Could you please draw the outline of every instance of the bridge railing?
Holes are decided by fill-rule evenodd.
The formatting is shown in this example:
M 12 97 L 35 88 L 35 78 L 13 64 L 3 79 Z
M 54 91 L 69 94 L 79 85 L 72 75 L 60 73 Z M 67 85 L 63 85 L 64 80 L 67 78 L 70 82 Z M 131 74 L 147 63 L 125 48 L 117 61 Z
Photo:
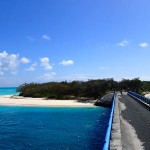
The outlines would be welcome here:
M 106 132 L 105 141 L 103 148 L 103 150 L 109 150 L 110 148 L 110 147 L 111 133 L 113 120 L 114 112 L 115 103 L 116 97 L 116 93 L 115 91 L 113 97 L 112 102 L 112 106 L 109 120 L 108 127 Z
M 143 96 L 137 93 L 129 91 L 128 94 L 129 95 L 135 98 L 149 107 L 150 107 L 150 99 Z

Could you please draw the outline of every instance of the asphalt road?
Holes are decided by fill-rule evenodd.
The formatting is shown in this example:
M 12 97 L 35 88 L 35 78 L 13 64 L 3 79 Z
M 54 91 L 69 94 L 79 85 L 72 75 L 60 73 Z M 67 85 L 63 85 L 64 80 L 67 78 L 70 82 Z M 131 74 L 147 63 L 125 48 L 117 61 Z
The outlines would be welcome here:
M 144 107 L 134 99 L 127 95 L 122 95 L 120 99 L 119 97 L 119 101 L 123 103 L 126 107 L 126 109 L 121 112 L 122 117 L 130 123 L 134 128 L 139 139 L 143 144 L 145 150 L 150 150 L 150 111 Z M 132 138 L 131 140 L 133 140 Z

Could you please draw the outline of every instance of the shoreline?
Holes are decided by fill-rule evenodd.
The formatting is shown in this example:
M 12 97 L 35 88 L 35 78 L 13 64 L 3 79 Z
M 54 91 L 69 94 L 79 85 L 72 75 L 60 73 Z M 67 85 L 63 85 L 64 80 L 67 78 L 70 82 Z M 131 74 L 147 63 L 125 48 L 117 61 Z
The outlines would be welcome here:
M 16 95 L 2 95 L 4 96 L 0 96 L 0 106 L 19 106 L 36 107 L 97 107 L 95 106 L 94 105 L 94 100 L 93 103 L 87 103 L 89 102 L 85 103 L 79 102 L 76 100 L 53 100 L 51 99 L 47 100 L 43 98 L 36 98 L 24 97 Z

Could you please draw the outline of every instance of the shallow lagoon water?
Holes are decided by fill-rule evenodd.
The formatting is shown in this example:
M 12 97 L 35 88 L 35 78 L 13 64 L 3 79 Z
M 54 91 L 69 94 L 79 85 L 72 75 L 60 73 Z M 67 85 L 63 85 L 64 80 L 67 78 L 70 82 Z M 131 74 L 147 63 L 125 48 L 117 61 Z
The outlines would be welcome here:
M 5 150 L 31 149 L 38 150 L 95 150 L 102 149 L 109 117 L 110 109 L 97 107 L 92 107 L 84 108 L 76 107 L 72 108 L 66 107 L 61 108 L 53 107 L 24 107 L 4 106 L 0 106 L 0 149 Z
M 19 94 L 19 92 L 16 92 L 16 87 L 3 87 L 5 88 L 0 88 L 0 96 L 6 95 L 10 95 Z

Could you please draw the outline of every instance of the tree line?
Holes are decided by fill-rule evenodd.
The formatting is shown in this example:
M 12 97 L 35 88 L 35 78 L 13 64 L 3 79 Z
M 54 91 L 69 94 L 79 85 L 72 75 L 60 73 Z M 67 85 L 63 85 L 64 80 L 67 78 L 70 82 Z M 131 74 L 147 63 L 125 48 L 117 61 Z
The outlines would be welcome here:
M 78 99 L 76 98 L 83 99 L 98 99 L 110 91 L 119 90 L 124 91 L 122 90 L 128 91 L 128 90 L 136 92 L 141 94 L 146 91 L 150 91 L 150 81 L 142 81 L 138 78 L 135 78 L 131 80 L 127 79 L 122 79 L 120 82 L 116 81 L 112 78 L 108 79 L 102 79 L 83 81 L 75 81 L 69 82 L 65 81 L 59 82 L 37 83 L 32 83 L 28 84 L 26 83 L 22 85 L 20 85 L 17 89 L 18 92 L 20 92 L 20 96 L 38 98 L 36 97 L 42 98 L 40 97 L 44 97 L 48 99 Z

